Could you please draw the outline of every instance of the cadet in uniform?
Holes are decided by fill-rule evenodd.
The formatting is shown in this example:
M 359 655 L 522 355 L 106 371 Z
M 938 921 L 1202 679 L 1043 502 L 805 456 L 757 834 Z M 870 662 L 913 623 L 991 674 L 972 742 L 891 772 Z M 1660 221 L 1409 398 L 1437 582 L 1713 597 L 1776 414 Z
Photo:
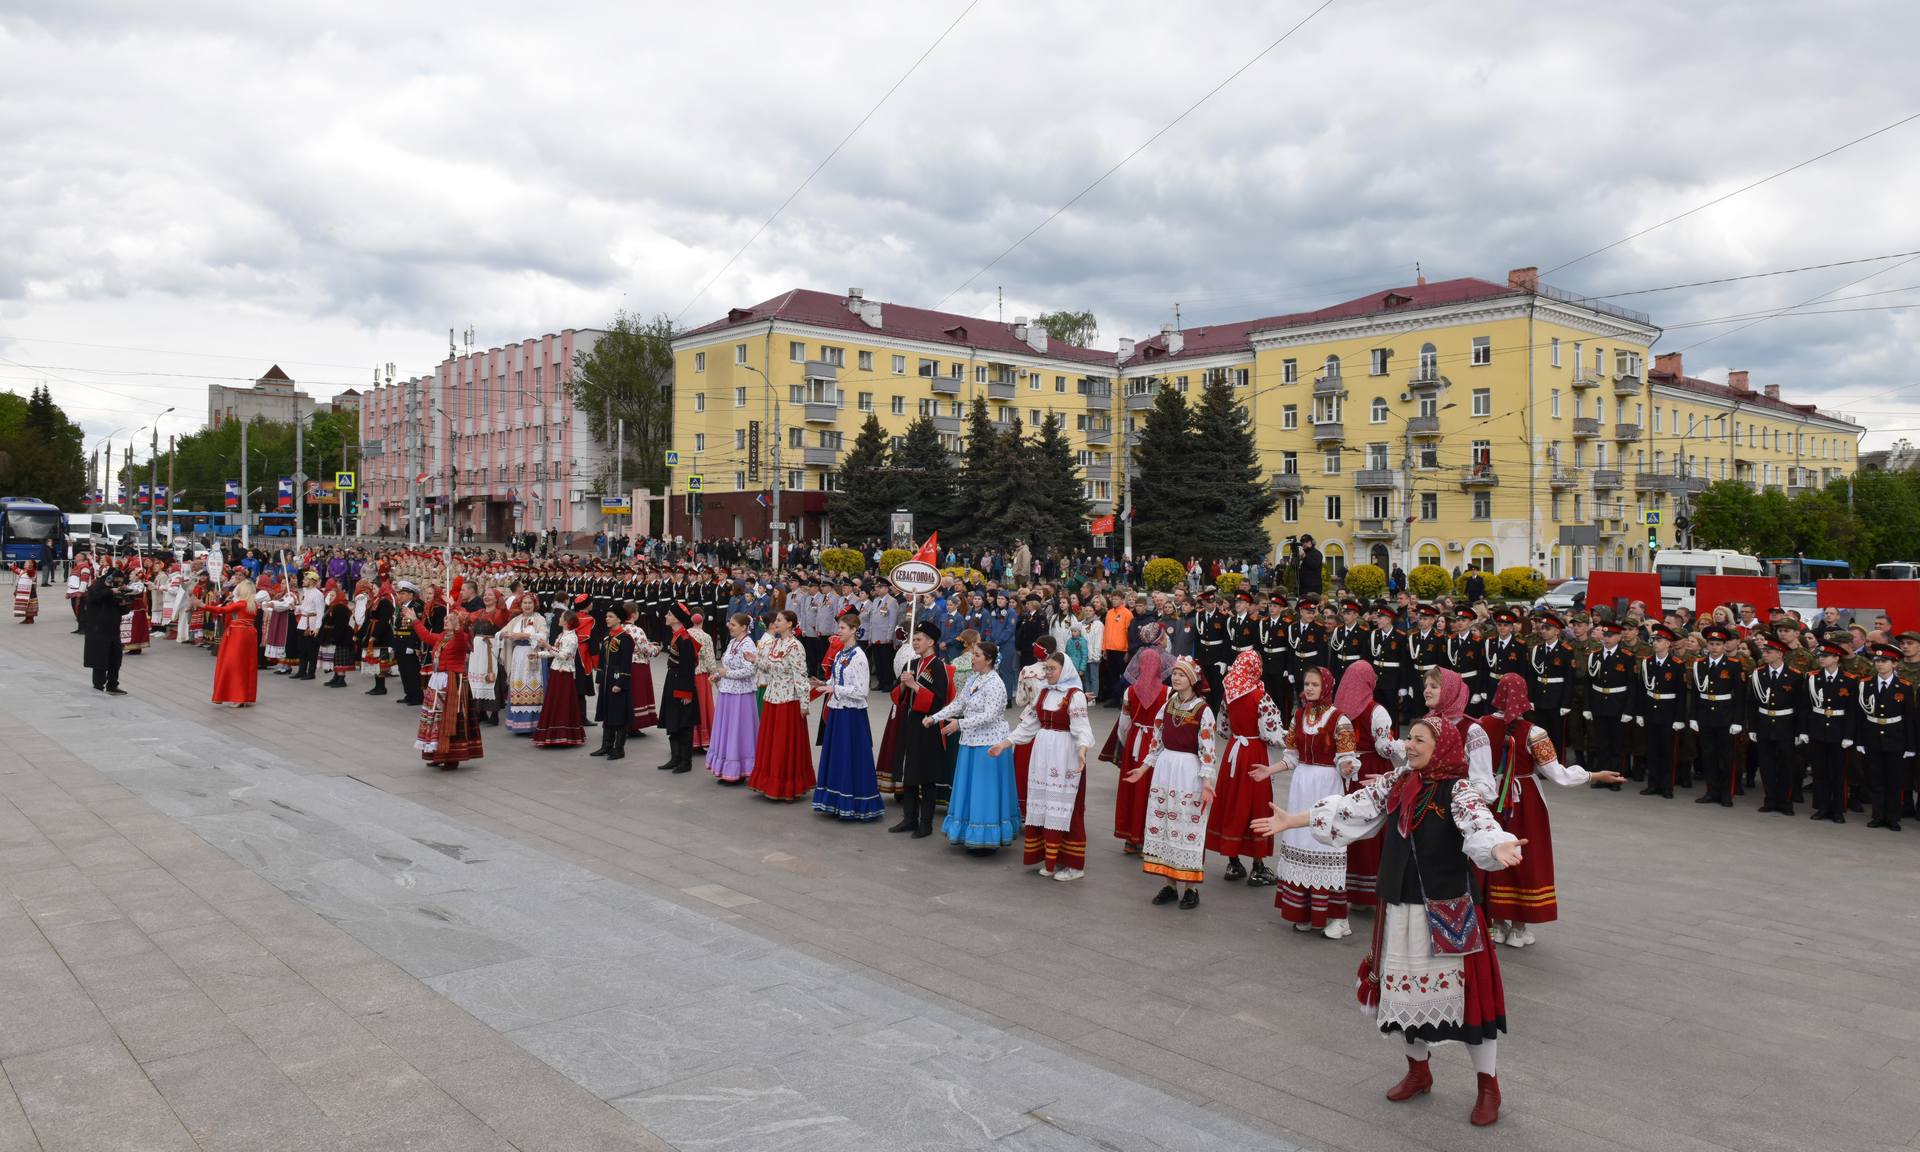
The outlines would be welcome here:
M 1764 786 L 1763 801 L 1758 811 L 1792 816 L 1792 795 L 1802 771 L 1798 752 L 1806 698 L 1804 678 L 1786 667 L 1787 644 L 1777 638 L 1762 638 L 1762 664 L 1749 675 L 1752 704 L 1751 738 L 1755 744 Z
M 1461 676 L 1469 694 L 1468 715 L 1477 717 L 1484 715 L 1490 706 L 1489 698 L 1494 686 L 1486 675 L 1483 649 L 1473 630 L 1479 619 L 1473 609 L 1462 607 L 1453 612 L 1452 631 L 1442 644 L 1442 663 Z
M 1859 686 L 1860 719 L 1859 742 L 1866 760 L 1867 777 L 1874 811 L 1867 827 L 1899 830 L 1907 766 L 1915 757 L 1915 686 L 1895 673 L 1902 653 L 1892 645 L 1881 643 L 1869 646 L 1875 673 Z
M 1673 655 L 1671 650 L 1677 636 L 1666 624 L 1655 623 L 1648 626 L 1651 652 L 1638 666 L 1641 687 L 1636 725 L 1643 730 L 1646 750 L 1644 771 L 1647 785 L 1639 794 L 1673 798 L 1674 776 L 1681 733 L 1686 729 L 1686 669 Z
M 1707 654 L 1692 665 L 1689 676 L 1691 719 L 1688 727 L 1698 733 L 1698 767 L 1705 784 L 1705 793 L 1694 802 L 1698 804 L 1716 803 L 1731 808 L 1737 781 L 1731 738 L 1741 732 L 1745 705 L 1745 679 L 1741 669 L 1727 654 L 1727 646 L 1733 642 L 1733 634 L 1723 626 L 1713 624 L 1701 632 L 1707 646 Z
M 1618 643 L 1626 627 L 1616 621 L 1600 625 L 1601 647 L 1585 659 L 1586 701 L 1583 717 L 1590 721 L 1591 759 L 1598 769 L 1618 772 L 1631 776 L 1629 749 L 1629 729 L 1638 713 L 1638 703 L 1633 694 L 1639 682 L 1636 656 Z M 1620 784 L 1597 783 L 1591 786 L 1620 790 Z
M 1541 612 L 1534 621 L 1541 640 L 1528 652 L 1528 669 L 1526 674 L 1534 707 L 1533 724 L 1546 730 L 1554 744 L 1555 753 L 1563 764 L 1580 762 L 1571 758 L 1567 740 L 1568 718 L 1577 699 L 1573 694 L 1575 653 L 1561 641 L 1562 619 L 1552 612 Z M 1611 763 L 1599 763 L 1598 768 L 1624 771 L 1623 766 Z
M 1813 778 L 1811 798 L 1813 819 L 1844 823 L 1844 762 L 1846 750 L 1854 744 L 1860 714 L 1856 704 L 1860 680 L 1839 667 L 1848 654 L 1845 643 L 1823 643 L 1819 651 L 1818 668 L 1806 678 L 1806 747 Z
M 1420 687 L 1411 677 L 1406 634 L 1395 627 L 1398 612 L 1390 602 L 1383 600 L 1375 605 L 1375 628 L 1367 636 L 1367 656 L 1376 673 L 1375 700 L 1402 726 L 1426 712 L 1424 697 L 1413 689 Z

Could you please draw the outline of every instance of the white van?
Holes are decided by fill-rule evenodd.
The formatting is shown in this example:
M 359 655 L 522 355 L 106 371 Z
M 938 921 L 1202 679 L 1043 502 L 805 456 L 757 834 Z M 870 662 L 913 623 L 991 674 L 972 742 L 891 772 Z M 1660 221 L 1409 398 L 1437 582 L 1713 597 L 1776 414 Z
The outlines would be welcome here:
M 79 551 L 85 551 L 97 540 L 97 533 L 94 521 L 94 514 L 86 512 L 69 512 L 63 514 L 66 538 L 71 541 Z
M 1872 571 L 1872 579 L 1920 579 L 1920 563 L 1908 562 L 1891 562 L 1876 565 Z
M 94 521 L 103 545 L 117 547 L 123 543 L 137 540 L 141 535 L 140 522 L 136 517 L 123 513 L 104 512 L 95 514 Z
M 1681 549 L 1660 550 L 1655 556 L 1654 569 L 1660 580 L 1663 610 L 1678 607 L 1693 608 L 1695 600 L 1694 591 L 1698 576 L 1706 575 L 1762 576 L 1764 572 L 1758 558 L 1727 549 L 1693 550 Z

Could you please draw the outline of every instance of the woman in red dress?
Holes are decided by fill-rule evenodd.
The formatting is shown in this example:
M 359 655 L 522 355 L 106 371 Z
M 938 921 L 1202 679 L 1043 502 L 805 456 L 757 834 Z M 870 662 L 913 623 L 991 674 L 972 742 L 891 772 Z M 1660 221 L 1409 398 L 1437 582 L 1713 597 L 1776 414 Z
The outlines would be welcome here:
M 1168 694 L 1164 678 L 1168 663 L 1157 643 L 1157 626 L 1150 624 L 1141 629 L 1142 645 L 1124 674 L 1129 682 L 1123 701 L 1122 713 L 1099 759 L 1116 765 L 1119 771 L 1114 818 L 1114 836 L 1122 840 L 1124 854 L 1139 854 L 1149 805 L 1151 782 L 1147 777 L 1130 783 L 1127 776 L 1142 764 L 1154 738 L 1155 720 Z
M 791 801 L 810 796 L 816 783 L 811 749 L 808 742 L 805 711 L 809 690 L 807 658 L 799 637 L 794 634 L 799 619 L 793 610 L 781 610 L 772 617 L 769 631 L 754 648 L 754 661 L 767 681 L 756 744 L 754 766 L 746 787 L 772 800 Z
M 222 618 L 225 625 L 217 655 L 211 702 L 232 704 L 239 709 L 249 706 L 256 701 L 258 666 L 255 587 L 251 581 L 243 578 L 236 585 L 229 600 L 222 604 L 206 606 L 205 611 L 211 616 Z
M 567 609 L 561 616 L 557 642 L 550 645 L 542 638 L 535 640 L 536 649 L 551 654 L 544 689 L 543 703 L 538 721 L 532 732 L 532 742 L 535 747 L 576 747 L 584 744 L 585 738 L 579 694 L 575 684 L 579 643 L 575 630 L 578 625 L 577 613 Z
M 1389 774 L 1404 762 L 1404 747 L 1395 737 L 1395 726 L 1390 712 L 1375 701 L 1377 675 L 1370 662 L 1360 660 L 1350 663 L 1339 679 L 1334 706 L 1352 724 L 1360 766 L 1345 786 L 1348 793 L 1357 791 L 1376 777 Z M 1347 870 L 1346 893 L 1348 906 L 1373 908 L 1376 904 L 1376 883 L 1382 843 L 1377 836 L 1353 841 L 1347 845 Z
M 483 746 L 475 709 L 467 684 L 467 666 L 472 647 L 466 612 L 459 607 L 457 577 L 453 597 L 449 600 L 442 632 L 432 632 L 417 618 L 410 623 L 415 636 L 435 649 L 434 670 L 424 693 L 424 701 L 415 744 L 425 761 L 443 768 L 457 767 L 462 761 L 482 758 Z

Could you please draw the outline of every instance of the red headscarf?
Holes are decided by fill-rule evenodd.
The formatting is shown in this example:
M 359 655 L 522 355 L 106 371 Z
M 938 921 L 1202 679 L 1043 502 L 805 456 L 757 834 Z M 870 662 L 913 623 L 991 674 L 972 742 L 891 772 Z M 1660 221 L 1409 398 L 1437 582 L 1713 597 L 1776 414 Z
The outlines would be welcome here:
M 1464 738 L 1456 725 L 1437 715 L 1429 715 L 1413 722 L 1414 726 L 1426 727 L 1436 745 L 1425 766 L 1403 774 L 1395 785 L 1388 801 L 1389 811 L 1397 815 L 1398 826 L 1403 838 L 1410 835 L 1421 799 L 1430 784 L 1465 779 L 1468 769 Z
M 1296 724 L 1311 706 L 1306 702 L 1304 694 L 1305 680 L 1308 677 L 1316 678 L 1320 685 L 1320 693 L 1316 710 L 1334 707 L 1335 676 L 1327 667 L 1315 665 L 1304 670 L 1302 682 L 1302 693 L 1299 707 L 1296 712 Z
M 1510 723 L 1522 718 L 1531 706 L 1530 696 L 1525 679 L 1519 674 L 1510 672 L 1503 675 L 1497 683 L 1493 699 L 1493 710 Z
M 1377 682 L 1377 672 L 1368 661 L 1358 660 L 1351 663 L 1340 677 L 1335 702 L 1340 712 L 1358 727 L 1366 723 L 1375 704 L 1374 696 Z
M 1168 689 L 1162 675 L 1162 652 L 1156 647 L 1144 647 L 1136 654 L 1134 667 L 1135 677 L 1131 683 L 1129 691 L 1148 714 L 1155 712 L 1164 699 Z
M 1429 675 L 1438 675 L 1440 682 L 1440 697 L 1431 714 L 1440 716 L 1457 725 L 1464 716 L 1469 694 L 1463 678 L 1456 672 L 1449 669 L 1439 668 Z
M 1231 702 L 1256 690 L 1263 689 L 1261 658 L 1256 651 L 1250 648 L 1241 652 L 1223 677 L 1223 702 Z

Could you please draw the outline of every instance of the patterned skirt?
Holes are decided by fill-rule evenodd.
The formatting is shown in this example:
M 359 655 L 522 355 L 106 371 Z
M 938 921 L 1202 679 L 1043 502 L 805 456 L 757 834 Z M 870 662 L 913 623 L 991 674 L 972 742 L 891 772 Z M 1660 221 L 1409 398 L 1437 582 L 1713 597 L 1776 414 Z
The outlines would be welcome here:
M 272 663 L 289 666 L 297 664 L 299 660 L 289 658 L 288 645 L 292 619 L 291 612 L 273 610 L 268 617 L 265 636 L 265 658 Z
M 1170 883 L 1199 885 L 1204 879 L 1205 834 L 1207 819 L 1200 760 L 1195 754 L 1162 749 L 1151 775 L 1141 853 L 1143 872 L 1164 877 Z
M 1327 921 L 1346 919 L 1348 911 L 1345 887 L 1348 865 L 1346 848 L 1329 848 L 1319 843 L 1308 829 L 1292 829 L 1282 835 L 1278 849 L 1276 906 L 1288 922 L 1324 927 Z M 1333 766 L 1301 763 L 1292 771 L 1286 810 L 1305 812 L 1321 799 L 1342 794 L 1344 789 L 1340 772 Z
M 1497 815 L 1504 829 L 1528 842 L 1520 865 L 1486 874 L 1486 913 L 1490 918 L 1528 924 L 1551 923 L 1558 918 L 1550 820 L 1534 776 L 1520 777 L 1521 799 Z
M 545 699 L 536 725 L 532 731 L 532 742 L 535 747 L 571 747 L 585 744 L 585 735 L 579 695 L 575 685 L 575 673 L 567 670 L 548 670 Z
M 434 672 L 424 690 L 422 710 L 414 745 L 426 762 L 450 765 L 481 758 L 483 754 L 481 735 L 464 673 L 456 672 Z
M 1469 956 L 1434 953 L 1424 905 L 1387 903 L 1376 936 L 1376 959 L 1380 975 L 1380 998 L 1374 1013 L 1380 1031 L 1436 1043 L 1449 1040 L 1472 1044 L 1497 1038 L 1506 1029 L 1503 988 L 1498 962 L 1490 942 Z

